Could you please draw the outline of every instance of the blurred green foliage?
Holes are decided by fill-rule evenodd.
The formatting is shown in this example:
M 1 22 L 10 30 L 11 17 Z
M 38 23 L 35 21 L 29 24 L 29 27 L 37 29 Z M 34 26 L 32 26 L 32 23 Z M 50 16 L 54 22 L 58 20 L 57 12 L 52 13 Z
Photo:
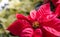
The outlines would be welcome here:
M 36 4 L 37 4 L 43 0 L 9 0 L 9 6 L 8 4 L 7 8 L 5 8 L 1 11 L 0 12 L 0 37 L 14 37 L 10 35 L 9 36 L 9 31 L 6 30 L 6 29 L 12 22 L 16 20 L 15 14 L 18 13 L 26 15 L 28 15 L 30 11 L 34 9 Z

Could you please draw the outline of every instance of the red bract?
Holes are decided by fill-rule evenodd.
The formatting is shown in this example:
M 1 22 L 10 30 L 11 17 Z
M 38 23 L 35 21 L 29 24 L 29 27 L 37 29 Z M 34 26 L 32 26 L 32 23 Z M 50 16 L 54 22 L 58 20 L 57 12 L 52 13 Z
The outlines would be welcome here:
M 30 24 L 28 24 L 30 23 L 25 20 L 17 20 L 11 24 L 12 25 L 8 27 L 8 29 L 12 34 L 20 36 L 21 30 L 25 29 L 26 28 L 31 28 Z
M 48 3 L 43 5 L 36 11 L 37 10 L 33 10 L 31 11 L 29 16 L 26 16 L 19 14 L 16 15 L 17 19 L 14 23 L 10 24 L 12 25 L 8 27 L 8 29 L 12 34 L 22 37 L 60 37 L 60 19 L 57 18 L 56 15 L 52 14 L 52 11 L 50 9 L 50 4 Z
M 58 16 L 56 17 L 60 17 L 60 4 L 58 4 L 58 6 L 56 7 L 55 14 Z
M 57 3 L 60 4 L 60 0 L 58 0 Z
M 48 4 L 45 4 L 41 6 L 40 7 L 38 11 L 36 12 L 38 12 L 37 15 L 37 20 L 41 22 L 47 22 L 52 20 L 57 16 L 51 13 L 53 12 L 50 10 L 50 3 L 46 3 Z
M 51 0 L 53 4 L 55 7 L 59 4 L 60 4 L 60 0 Z

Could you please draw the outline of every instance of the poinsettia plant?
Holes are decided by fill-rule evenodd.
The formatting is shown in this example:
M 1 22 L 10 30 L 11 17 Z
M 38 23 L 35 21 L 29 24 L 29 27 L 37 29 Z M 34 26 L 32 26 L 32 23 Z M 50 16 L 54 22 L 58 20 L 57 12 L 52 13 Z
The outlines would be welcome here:
M 4 32 L 7 33 L 5 32 L 5 26 L 4 25 L 10 24 L 13 20 L 14 22 L 6 29 L 9 30 L 11 34 L 12 33 L 13 35 L 19 36 L 19 37 L 60 37 L 60 29 L 59 29 L 60 28 L 60 19 L 59 18 L 60 17 L 59 14 L 60 14 L 59 8 L 60 9 L 60 5 L 58 1 L 57 7 L 56 7 L 56 10 L 55 13 L 52 14 L 53 11 L 50 10 L 50 3 L 44 4 L 42 6 L 38 7 L 38 9 L 35 10 L 35 9 L 30 12 L 30 14 L 27 15 L 27 16 L 24 16 L 24 14 L 26 15 L 24 12 L 29 12 L 31 9 L 30 9 L 31 7 L 28 4 L 26 4 L 26 2 L 25 1 L 21 3 L 24 3 L 22 6 L 19 7 L 19 6 L 16 7 L 16 4 L 14 5 L 14 7 L 12 6 L 11 9 L 7 9 L 7 14 L 4 16 L 1 17 L 4 18 L 4 22 L 2 23 L 3 27 L 4 27 Z M 18 13 L 18 12 L 23 12 L 24 13 L 23 15 L 22 14 L 16 14 L 16 13 Z M 34 0 L 35 1 L 34 4 L 31 5 L 31 6 L 37 3 L 35 3 L 36 1 Z M 56 1 L 53 0 L 53 3 L 55 3 Z M 15 19 L 15 14 L 16 14 L 16 17 L 17 19 Z M 26 8 L 27 5 L 29 6 Z M 3 20 L 0 19 L 2 22 Z M 25 5 L 24 7 L 23 5 Z M 8 12 L 10 12 L 9 14 Z M 25 0 L 28 1 L 28 0 Z M 34 6 L 32 7 L 33 8 Z M 22 10 L 22 11 L 19 11 Z M 25 9 L 27 9 L 25 10 Z M 27 11 L 27 10 L 29 10 Z M 6 20 L 6 19 L 8 19 Z M 24 3 L 25 2 L 25 3 Z M 29 2 L 28 2 L 29 3 Z M 13 3 L 14 4 L 14 3 Z M 55 4 L 54 4 L 55 5 Z M 13 8 L 12 7 L 13 7 Z M 16 8 L 15 7 L 16 7 Z M 8 16 L 9 15 L 9 16 Z M 6 16 L 7 16 L 7 17 Z M 13 16 L 13 17 L 12 17 Z M 14 20 L 15 20 L 15 21 Z
M 16 14 L 17 20 L 10 25 L 7 30 L 9 30 L 13 35 L 16 35 L 20 37 L 60 37 L 60 29 L 59 28 L 60 28 L 60 19 L 58 17 L 60 17 L 59 14 L 60 13 L 59 8 L 60 7 L 60 4 L 59 3 L 56 3 L 56 1 L 53 0 L 52 2 L 53 2 L 54 5 L 55 7 L 57 5 L 57 7 L 55 13 L 52 13 L 53 11 L 50 10 L 50 3 L 49 3 L 40 6 L 38 10 L 33 10 L 30 12 L 30 15 L 27 16 L 25 16 L 21 14 Z M 55 13 L 57 13 L 55 14 Z M 54 3 L 55 3 L 55 4 Z
M 3 5 L 2 6 L 0 5 L 2 9 L 2 11 L 0 11 L 0 23 L 2 25 L 3 28 L 0 28 L 0 34 L 2 34 L 3 37 L 3 33 L 5 37 L 5 33 L 7 33 L 6 37 L 10 36 L 8 32 L 6 29 L 11 23 L 16 20 L 16 18 L 15 15 L 16 13 L 27 15 L 29 14 L 30 10 L 34 9 L 35 4 L 38 4 L 40 2 L 40 0 L 7 0 L 7 2 L 5 0 L 2 0 L 1 4 L 3 3 Z M 4 3 L 3 1 L 5 1 Z M 7 2 L 9 2 L 7 3 Z M 0 0 L 1 1 L 1 0 Z M 7 6 L 6 5 L 7 5 Z M 3 7 L 3 8 L 2 7 Z M 8 21 L 9 20 L 9 21 Z
M 30 15 L 27 16 L 25 16 L 21 14 L 16 14 L 17 20 L 10 25 L 7 30 L 9 30 L 13 35 L 16 35 L 21 37 L 57 37 L 60 36 L 60 32 L 59 31 L 60 29 L 59 29 L 60 27 L 58 27 L 58 25 L 60 26 L 59 24 L 60 24 L 60 20 L 54 15 L 50 11 L 50 9 L 48 9 L 49 8 L 49 3 L 48 4 L 43 5 L 37 11 L 36 10 L 33 10 L 30 12 Z M 48 6 L 47 8 L 46 5 Z M 44 11 L 42 11 L 44 9 Z M 47 11 L 46 13 L 45 11 Z M 42 8 L 44 8 L 42 9 Z M 45 10 L 45 9 L 47 9 Z M 48 10 L 48 11 L 47 10 Z

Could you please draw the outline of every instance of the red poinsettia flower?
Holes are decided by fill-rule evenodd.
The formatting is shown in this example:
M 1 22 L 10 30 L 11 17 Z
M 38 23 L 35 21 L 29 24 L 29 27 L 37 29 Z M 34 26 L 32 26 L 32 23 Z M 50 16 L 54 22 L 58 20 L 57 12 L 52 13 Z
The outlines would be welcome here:
M 32 13 L 29 14 L 32 16 L 32 18 L 30 16 L 25 16 L 21 14 L 16 14 L 17 20 L 10 25 L 7 30 L 9 30 L 13 34 L 21 37 L 42 37 L 42 32 L 41 32 L 41 29 L 38 26 L 39 26 L 39 23 L 35 20 L 35 15 L 36 13 L 33 13 L 33 12 L 37 12 L 35 10 L 31 11 Z M 34 26 L 36 26 L 34 27 Z M 36 29 L 35 28 L 36 27 Z M 33 19 L 32 18 L 33 18 Z M 38 27 L 38 28 L 37 27 Z
M 60 19 L 57 18 L 57 17 L 53 15 L 51 10 L 50 9 L 50 4 L 48 3 L 46 4 L 45 4 L 41 6 L 40 7 L 37 11 L 35 10 L 33 10 L 31 11 L 29 16 L 25 16 L 21 14 L 17 14 L 17 16 L 16 14 L 17 20 L 10 25 L 7 30 L 9 30 L 12 34 L 22 37 L 60 37 Z

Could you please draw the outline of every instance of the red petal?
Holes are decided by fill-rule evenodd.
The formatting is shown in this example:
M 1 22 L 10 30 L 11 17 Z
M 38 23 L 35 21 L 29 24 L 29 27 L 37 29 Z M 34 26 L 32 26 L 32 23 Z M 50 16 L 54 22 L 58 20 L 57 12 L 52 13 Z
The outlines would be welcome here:
M 8 30 L 14 35 L 19 35 L 20 34 L 19 29 L 20 28 L 19 25 L 20 24 L 19 21 L 15 20 L 17 21 L 15 21 L 6 29 Z
M 52 3 L 56 6 L 58 0 L 52 0 Z
M 30 17 L 34 20 L 36 19 L 36 12 L 37 14 L 36 10 L 32 10 L 30 13 Z
M 50 27 L 43 26 L 44 29 L 51 33 L 51 35 L 54 34 L 56 36 L 60 36 L 60 32 Z
M 33 29 L 31 28 L 25 28 L 22 32 L 21 37 L 32 37 L 33 33 Z
M 34 31 L 34 36 L 32 37 L 42 37 L 42 33 L 41 29 L 37 29 L 35 30 Z
M 33 23 L 35 20 L 32 19 L 31 16 L 27 16 L 28 21 L 31 23 Z
M 44 35 L 47 37 L 56 37 L 60 36 L 60 19 L 55 18 L 55 19 L 52 20 L 44 23 L 42 23 L 42 25 L 45 30 L 44 31 Z M 46 33 L 46 34 L 45 35 L 45 33 Z
M 38 19 L 38 20 L 41 24 L 43 22 L 47 22 L 53 20 L 55 20 L 53 19 L 57 16 L 55 16 L 51 14 L 52 15 L 48 15 L 40 16 Z
M 40 23 L 43 22 L 47 22 L 54 19 L 56 16 L 56 15 L 51 13 L 53 12 L 50 10 L 50 4 L 48 2 L 47 4 L 41 5 L 41 6 L 37 12 L 37 18 L 39 19 L 37 19 Z
M 60 0 L 58 0 L 57 3 L 60 4 Z
M 50 4 L 48 2 L 47 4 L 41 5 L 38 11 L 37 12 L 37 18 L 43 18 L 47 18 L 47 15 L 51 15 L 52 13 L 50 9 Z M 45 20 L 46 20 L 47 19 L 45 19 Z
M 37 15 L 44 16 L 42 15 L 47 15 L 52 13 L 50 9 L 50 3 L 46 3 L 48 4 L 41 5 L 38 11 L 37 10 Z
M 30 22 L 28 22 L 25 20 L 17 20 L 11 24 L 7 29 L 8 30 L 13 34 L 16 35 L 20 36 L 20 34 L 23 29 L 29 27 L 27 28 L 31 27 L 29 23 Z
M 58 18 L 60 15 L 60 4 L 59 4 L 56 9 L 55 13 L 57 16 Z
M 27 19 L 24 15 L 20 14 L 16 14 L 17 19 Z

